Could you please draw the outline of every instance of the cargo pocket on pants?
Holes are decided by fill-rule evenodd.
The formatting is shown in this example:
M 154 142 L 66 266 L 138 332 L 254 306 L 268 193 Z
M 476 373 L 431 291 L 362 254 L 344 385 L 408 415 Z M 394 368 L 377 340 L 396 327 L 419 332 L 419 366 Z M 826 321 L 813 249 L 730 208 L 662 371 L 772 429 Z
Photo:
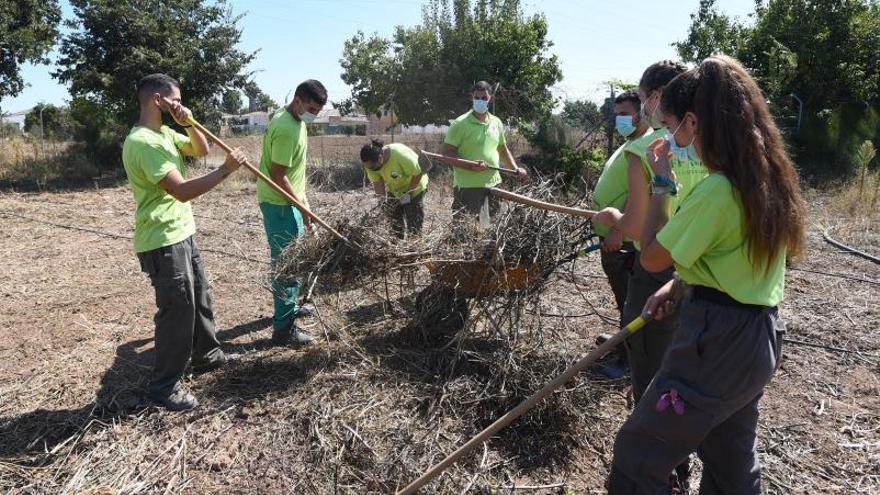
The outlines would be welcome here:
M 187 289 L 187 282 L 183 273 L 169 278 L 164 278 L 154 279 L 153 284 L 156 295 L 156 304 L 159 310 L 178 306 L 188 306 L 192 304 Z

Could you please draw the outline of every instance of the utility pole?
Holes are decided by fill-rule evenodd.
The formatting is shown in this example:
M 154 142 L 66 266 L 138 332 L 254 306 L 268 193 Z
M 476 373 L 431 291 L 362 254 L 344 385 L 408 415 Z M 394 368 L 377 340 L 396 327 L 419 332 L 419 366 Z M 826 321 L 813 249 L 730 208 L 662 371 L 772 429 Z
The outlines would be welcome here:
M 614 136 L 614 114 L 613 107 L 614 109 L 615 92 L 614 83 L 609 83 L 610 89 L 610 97 L 606 100 L 607 116 L 606 134 L 607 140 L 607 151 L 606 155 L 610 157 L 613 152 Z
M 41 149 L 43 157 L 45 157 L 45 136 L 43 116 L 43 112 L 45 108 L 45 104 L 41 103 L 40 106 L 39 116 L 40 118 L 40 126 L 41 134 L 40 132 L 41 142 Z
M 500 88 L 500 82 L 499 82 L 495 84 L 492 95 L 492 115 L 496 114 L 496 102 L 499 86 Z

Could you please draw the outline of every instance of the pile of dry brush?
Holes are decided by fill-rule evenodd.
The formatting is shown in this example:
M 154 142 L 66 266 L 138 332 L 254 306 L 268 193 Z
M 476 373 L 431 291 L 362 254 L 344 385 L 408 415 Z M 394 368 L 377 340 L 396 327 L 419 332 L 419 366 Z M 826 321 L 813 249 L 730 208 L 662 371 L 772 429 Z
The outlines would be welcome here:
M 354 216 L 346 205 L 321 211 L 325 219 L 352 242 L 347 243 L 327 235 L 301 239 L 285 253 L 271 276 L 282 279 L 300 278 L 310 286 L 317 280 L 324 291 L 332 291 L 359 285 L 367 285 L 400 273 L 405 274 L 416 300 L 411 327 L 442 335 L 468 325 L 476 327 L 486 323 L 497 335 L 517 335 L 522 308 L 542 291 L 549 276 L 556 267 L 570 259 L 591 234 L 590 225 L 580 218 L 548 212 L 536 208 L 507 203 L 493 219 L 490 227 L 480 227 L 477 219 L 463 214 L 450 221 L 430 221 L 421 235 L 400 239 L 394 235 L 388 216 L 379 208 Z M 529 186 L 517 192 L 546 201 L 555 201 L 553 183 L 548 181 Z

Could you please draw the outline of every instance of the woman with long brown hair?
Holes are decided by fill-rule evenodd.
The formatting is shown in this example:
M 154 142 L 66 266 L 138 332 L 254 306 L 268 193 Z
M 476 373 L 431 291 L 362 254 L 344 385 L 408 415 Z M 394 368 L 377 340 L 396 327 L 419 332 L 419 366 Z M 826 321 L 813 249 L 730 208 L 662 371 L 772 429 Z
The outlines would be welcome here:
M 716 55 L 670 82 L 663 92 L 661 107 L 665 126 L 671 130 L 670 139 L 652 143 L 649 161 L 655 176 L 648 213 L 641 235 L 641 263 L 647 271 L 658 272 L 674 266 L 678 275 L 649 298 L 643 314 L 659 320 L 680 306 L 679 328 L 661 367 L 635 411 L 618 433 L 608 487 L 611 494 L 664 493 L 670 471 L 695 451 L 704 463 L 700 493 L 760 494 L 760 467 L 755 453 L 759 401 L 780 360 L 783 328 L 776 309 L 783 296 L 786 259 L 800 254 L 804 247 L 805 207 L 801 197 L 798 177 L 759 86 L 736 59 Z M 671 148 L 691 148 L 711 172 L 681 203 L 677 211 L 667 220 L 667 204 L 676 187 L 668 158 Z

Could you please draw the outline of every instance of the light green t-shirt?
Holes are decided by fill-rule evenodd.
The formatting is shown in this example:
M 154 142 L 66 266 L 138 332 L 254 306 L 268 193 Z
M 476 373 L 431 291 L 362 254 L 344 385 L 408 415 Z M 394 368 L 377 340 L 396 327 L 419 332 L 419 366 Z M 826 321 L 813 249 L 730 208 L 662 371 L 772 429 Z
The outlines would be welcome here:
M 708 169 L 698 160 L 690 160 L 682 161 L 674 157 L 670 161 L 670 166 L 674 174 L 677 185 L 677 194 L 669 197 L 667 215 L 672 216 L 678 209 L 681 203 L 690 193 L 696 185 L 708 176 Z M 666 128 L 661 128 L 634 141 L 625 153 L 633 153 L 638 156 L 645 170 L 646 180 L 649 184 L 653 181 L 654 174 L 647 159 L 647 149 L 652 142 L 659 138 L 663 138 L 668 132 Z M 638 241 L 634 241 L 635 246 L 639 251 L 641 247 Z
M 178 133 L 163 125 L 158 132 L 142 126 L 134 126 L 124 142 L 122 154 L 123 165 L 136 203 L 134 247 L 136 253 L 144 252 L 181 242 L 195 233 L 195 224 L 190 203 L 179 201 L 157 185 L 164 179 L 169 172 L 176 170 L 185 177 L 184 161 L 180 149 L 191 141 L 188 137 Z
M 626 202 L 628 190 L 628 164 L 626 151 L 634 146 L 642 138 L 637 138 L 632 140 L 628 140 L 617 149 L 606 162 L 594 189 L 593 196 L 593 209 L 598 210 L 608 207 L 613 207 L 623 211 Z M 594 224 L 594 231 L 601 236 L 608 236 L 609 228 L 600 224 Z M 649 128 L 645 135 L 651 134 L 653 130 Z
M 479 120 L 469 111 L 456 119 L 451 125 L 445 137 L 445 143 L 456 147 L 461 158 L 474 161 L 483 160 L 487 165 L 498 167 L 500 156 L 498 147 L 506 144 L 503 124 L 499 118 L 489 113 L 485 124 Z M 496 170 L 487 170 L 481 172 L 455 167 L 453 168 L 454 186 L 460 188 L 482 188 L 496 186 L 502 182 L 500 173 Z
M 271 163 L 276 163 L 287 168 L 286 175 L 296 196 L 308 207 L 308 201 L 305 195 L 306 183 L 307 129 L 306 124 L 302 121 L 295 119 L 283 106 L 275 112 L 268 125 L 263 141 L 260 170 L 271 178 Z M 287 199 L 261 180 L 257 181 L 257 198 L 259 202 L 283 206 L 291 204 Z
M 385 184 L 387 192 L 397 198 L 409 191 L 414 197 L 425 190 L 429 180 L 427 174 L 423 174 L 418 162 L 418 154 L 402 143 L 393 143 L 384 147 L 388 150 L 389 156 L 388 161 L 378 170 L 367 169 L 367 177 L 373 183 L 381 181 Z M 410 183 L 413 177 L 422 174 L 419 184 L 410 192 Z
M 682 202 L 680 208 L 657 235 L 657 241 L 670 252 L 680 278 L 689 284 L 706 286 L 726 293 L 734 299 L 742 303 L 769 306 L 775 306 L 783 299 L 786 253 L 779 253 L 767 271 L 763 264 L 754 265 L 749 259 L 745 235 L 744 217 L 740 201 L 728 179 L 723 174 L 713 173 L 698 184 Z

